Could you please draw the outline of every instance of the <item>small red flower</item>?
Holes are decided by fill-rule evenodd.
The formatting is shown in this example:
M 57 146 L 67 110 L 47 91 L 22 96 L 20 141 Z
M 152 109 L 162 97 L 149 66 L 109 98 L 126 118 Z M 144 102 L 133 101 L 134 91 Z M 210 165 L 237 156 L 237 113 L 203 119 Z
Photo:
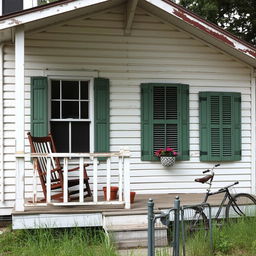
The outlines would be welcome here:
M 154 154 L 158 157 L 166 156 L 175 157 L 178 155 L 173 148 L 167 147 L 165 149 L 161 149 L 157 150 Z

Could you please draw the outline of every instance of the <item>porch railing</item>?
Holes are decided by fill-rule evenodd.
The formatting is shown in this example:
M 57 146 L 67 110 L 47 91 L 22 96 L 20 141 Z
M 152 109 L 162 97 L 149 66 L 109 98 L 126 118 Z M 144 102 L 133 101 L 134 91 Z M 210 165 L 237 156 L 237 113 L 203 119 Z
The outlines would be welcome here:
M 130 209 L 130 164 L 129 160 L 130 152 L 129 150 L 120 150 L 119 152 L 109 153 L 62 153 L 40 154 L 35 153 L 27 154 L 16 154 L 16 192 L 15 211 L 24 211 L 25 206 L 29 206 L 40 205 L 44 206 L 49 204 L 54 205 L 104 205 L 124 204 L 126 209 Z M 63 160 L 63 202 L 54 202 L 51 197 L 52 192 L 51 189 L 51 161 L 55 156 Z M 75 202 L 68 201 L 68 168 L 70 161 L 74 166 L 74 158 L 79 160 L 79 169 L 78 173 L 79 179 L 79 200 Z M 37 189 L 38 183 L 38 178 L 36 166 L 36 159 L 40 157 L 45 157 L 47 161 L 46 188 L 46 203 L 38 203 L 38 193 Z M 25 193 L 25 170 L 25 159 L 32 159 L 33 159 L 33 193 L 31 202 L 26 204 Z M 106 177 L 104 185 L 106 188 L 106 201 L 99 200 L 99 186 L 98 171 L 100 166 L 99 159 L 103 157 L 106 158 L 106 164 L 103 165 L 106 169 Z M 92 201 L 84 201 L 84 171 L 84 164 L 92 164 L 92 176 L 89 177 L 92 182 L 90 186 L 93 192 L 92 195 Z M 110 191 L 112 174 L 111 174 L 113 163 L 118 165 L 116 168 L 118 172 L 118 178 L 119 196 L 118 200 L 110 201 Z

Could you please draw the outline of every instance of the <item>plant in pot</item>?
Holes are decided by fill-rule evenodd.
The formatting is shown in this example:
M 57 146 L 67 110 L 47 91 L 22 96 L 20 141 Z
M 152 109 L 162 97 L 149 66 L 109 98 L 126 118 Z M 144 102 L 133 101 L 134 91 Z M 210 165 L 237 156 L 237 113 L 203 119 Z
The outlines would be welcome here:
M 169 167 L 174 165 L 175 163 L 175 158 L 176 158 L 178 154 L 177 153 L 173 148 L 167 147 L 164 149 L 160 149 L 155 152 L 155 155 L 160 158 L 161 164 L 166 167 Z

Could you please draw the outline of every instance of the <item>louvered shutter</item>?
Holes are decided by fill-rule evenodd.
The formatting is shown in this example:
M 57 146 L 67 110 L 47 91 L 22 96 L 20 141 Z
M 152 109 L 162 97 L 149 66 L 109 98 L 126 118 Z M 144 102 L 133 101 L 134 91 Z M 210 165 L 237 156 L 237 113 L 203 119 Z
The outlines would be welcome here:
M 110 119 L 109 110 L 109 79 L 99 78 L 95 78 L 94 81 L 94 117 L 95 125 L 94 129 L 95 143 L 95 147 L 94 151 L 97 152 L 105 152 L 103 153 L 109 152 L 110 148 L 110 137 L 109 139 L 110 133 L 110 128 L 109 117 Z M 104 158 L 100 159 L 103 160 Z
M 228 93 L 204 92 L 199 94 L 200 106 L 200 157 L 201 161 L 222 161 L 241 160 L 241 97 L 240 93 Z
M 48 84 L 47 77 L 32 77 L 31 80 L 31 132 L 33 136 L 46 136 L 48 132 Z
M 179 150 L 178 132 L 179 128 L 178 113 L 178 88 L 175 86 L 172 87 L 168 86 L 163 86 L 154 86 L 153 89 L 153 152 L 167 147 L 171 147 L 177 151 Z
M 185 160 L 189 159 L 188 140 L 188 86 L 179 84 L 175 85 L 157 84 L 143 84 L 142 87 L 142 160 L 157 160 L 158 158 L 154 157 L 154 153 L 159 149 L 170 147 L 174 148 L 179 154 L 178 160 Z
M 153 144 L 152 137 L 153 139 L 152 126 L 152 119 L 153 121 L 152 114 L 152 109 L 153 111 L 152 104 L 152 100 L 153 96 L 152 91 L 152 86 L 149 84 L 142 84 L 141 87 L 141 159 L 146 161 L 147 160 L 153 160 Z

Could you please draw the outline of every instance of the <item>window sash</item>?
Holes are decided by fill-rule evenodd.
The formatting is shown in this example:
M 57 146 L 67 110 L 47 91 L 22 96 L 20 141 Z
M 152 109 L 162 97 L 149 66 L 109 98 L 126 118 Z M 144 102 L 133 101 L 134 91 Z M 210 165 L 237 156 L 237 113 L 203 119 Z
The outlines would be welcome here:
M 69 147 L 68 152 L 71 153 L 72 151 L 72 123 L 76 123 L 78 122 L 85 123 L 89 123 L 89 135 L 91 134 L 92 134 L 92 120 L 91 116 L 92 112 L 91 110 L 92 106 L 92 98 L 90 81 L 81 79 L 82 80 L 70 79 L 62 79 L 54 78 L 54 79 L 50 79 L 50 96 L 49 98 L 51 103 L 50 106 L 50 118 L 49 120 L 50 124 L 50 128 L 52 122 L 66 122 L 69 124 L 68 127 L 69 144 L 68 149 Z M 78 82 L 78 98 L 76 99 L 69 99 L 63 98 L 63 89 L 62 87 L 63 81 L 76 82 Z M 63 118 L 63 102 L 77 102 L 78 104 L 78 118 Z M 55 81 L 59 81 L 59 98 L 56 98 L 52 99 L 52 81 L 54 80 Z M 52 118 L 52 102 L 59 102 L 59 118 Z M 87 96 L 88 94 L 88 99 L 83 99 L 81 95 L 82 85 L 81 87 L 81 82 L 87 82 L 88 84 L 88 89 Z M 81 103 L 84 102 L 88 102 L 88 110 L 87 108 L 88 113 L 87 114 L 89 118 L 81 118 L 82 112 L 81 107 Z M 89 136 L 89 152 L 93 151 L 92 150 L 92 142 Z

